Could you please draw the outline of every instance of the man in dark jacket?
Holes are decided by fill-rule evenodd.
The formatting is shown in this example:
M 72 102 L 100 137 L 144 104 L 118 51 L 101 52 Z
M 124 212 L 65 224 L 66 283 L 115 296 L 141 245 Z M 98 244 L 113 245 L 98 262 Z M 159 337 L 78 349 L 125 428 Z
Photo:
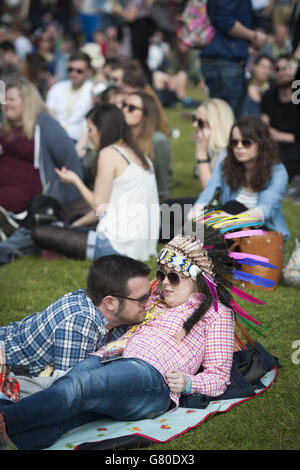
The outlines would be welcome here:
M 250 44 L 255 47 L 259 48 L 267 41 L 267 35 L 260 31 L 254 31 L 252 23 L 252 9 L 251 0 L 208 0 L 207 4 L 209 16 L 212 24 L 217 31 L 216 35 L 213 39 L 203 50 L 201 54 L 201 65 L 202 73 L 210 94 L 210 98 L 221 98 L 228 102 L 237 117 L 243 113 L 243 106 L 247 91 L 247 86 L 245 76 L 245 66 L 248 56 L 248 48 Z

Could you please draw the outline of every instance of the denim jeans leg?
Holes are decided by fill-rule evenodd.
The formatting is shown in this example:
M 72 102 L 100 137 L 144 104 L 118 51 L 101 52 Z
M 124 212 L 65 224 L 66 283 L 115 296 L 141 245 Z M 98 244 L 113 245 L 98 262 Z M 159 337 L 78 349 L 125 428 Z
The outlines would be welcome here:
M 9 438 L 21 449 L 38 449 L 45 444 L 45 437 L 47 437 L 47 446 L 51 445 L 65 430 L 65 424 L 70 428 L 70 422 L 75 427 L 80 414 L 85 412 L 96 413 L 101 416 L 105 415 L 122 420 L 152 418 L 162 413 L 168 408 L 170 401 L 169 390 L 162 376 L 151 366 L 138 359 L 123 359 L 103 365 L 98 357 L 92 356 L 77 365 L 68 373 L 47 389 L 30 396 L 11 406 L 0 406 L 0 410 L 5 414 Z M 43 429 L 47 431 L 47 436 L 43 435 Z M 39 433 L 35 432 L 39 429 Z
M 21 227 L 15 231 L 13 235 L 8 238 L 0 243 L 0 264 L 6 264 L 10 262 L 15 258 L 30 254 L 40 253 L 41 249 L 34 243 L 31 237 L 32 231 L 28 229 Z
M 240 116 L 243 112 L 244 108 L 244 103 L 247 93 L 247 87 L 243 65 L 238 63 L 219 59 L 211 62 L 203 60 L 201 67 L 204 79 L 209 90 L 210 98 L 219 98 L 225 100 L 231 107 L 236 117 Z

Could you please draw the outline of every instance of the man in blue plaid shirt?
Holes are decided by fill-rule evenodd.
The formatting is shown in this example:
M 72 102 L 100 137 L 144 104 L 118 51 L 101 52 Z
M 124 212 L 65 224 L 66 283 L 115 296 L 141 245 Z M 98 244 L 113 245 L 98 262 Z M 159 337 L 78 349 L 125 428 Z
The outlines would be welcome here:
M 149 267 L 143 263 L 124 256 L 116 255 L 110 255 L 98 259 L 90 266 L 87 281 L 87 287 L 65 295 L 49 306 L 44 311 L 31 314 L 20 321 L 11 323 L 7 326 L 0 328 L 0 341 L 4 341 L 6 357 L 6 365 L 17 375 L 24 375 L 37 376 L 48 366 L 52 366 L 56 370 L 65 371 L 72 367 L 102 346 L 107 339 L 116 340 L 124 333 L 126 326 L 139 323 L 144 319 L 146 302 L 150 296 Z

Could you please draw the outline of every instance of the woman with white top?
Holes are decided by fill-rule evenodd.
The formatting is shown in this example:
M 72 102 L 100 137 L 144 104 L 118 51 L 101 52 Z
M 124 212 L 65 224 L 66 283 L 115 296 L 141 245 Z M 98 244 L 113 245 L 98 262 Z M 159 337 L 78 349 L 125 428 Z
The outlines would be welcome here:
M 55 170 L 64 183 L 74 184 L 93 211 L 85 216 L 71 227 L 43 226 L 38 227 L 34 230 L 33 237 L 35 242 L 42 247 L 79 259 L 96 259 L 101 256 L 116 253 L 122 254 L 137 259 L 146 260 L 151 256 L 155 255 L 159 231 L 159 203 L 155 176 L 151 160 L 133 143 L 127 126 L 121 110 L 114 105 L 106 103 L 102 103 L 95 106 L 87 115 L 89 138 L 92 144 L 99 152 L 95 167 L 95 178 L 94 191 L 90 190 L 76 174 L 64 167 Z M 87 230 L 84 226 L 88 225 L 88 218 L 96 215 L 98 219 L 96 230 Z

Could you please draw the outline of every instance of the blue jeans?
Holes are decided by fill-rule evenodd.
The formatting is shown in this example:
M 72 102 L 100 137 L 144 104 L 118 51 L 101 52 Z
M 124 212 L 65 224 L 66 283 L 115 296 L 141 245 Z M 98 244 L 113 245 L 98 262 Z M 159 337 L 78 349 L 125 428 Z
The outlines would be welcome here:
M 112 246 L 109 240 L 102 232 L 98 232 L 94 230 L 89 230 L 87 239 L 86 248 L 86 259 L 92 261 L 104 256 L 115 254 L 119 254 Z
M 21 227 L 15 231 L 12 235 L 5 240 L 0 242 L 0 264 L 6 264 L 10 262 L 15 258 L 22 257 L 23 255 L 40 254 L 42 249 L 37 246 L 33 241 L 31 237 L 32 233 L 32 230 Z
M 247 81 L 245 77 L 245 72 L 244 67 L 241 63 L 220 59 L 216 59 L 212 61 L 207 61 L 203 58 L 201 61 L 201 69 L 206 84 L 209 90 L 210 98 L 220 98 L 227 102 L 231 107 L 236 117 L 243 115 L 244 107 L 244 102 L 247 95 Z
M 25 398 L 16 403 L 9 403 L 0 399 L 0 410 L 5 416 L 8 434 L 10 438 L 17 447 L 22 450 L 40 449 L 49 447 L 63 434 L 70 429 L 105 416 L 125 421 L 130 420 L 151 419 L 160 415 L 168 409 L 170 402 L 169 389 L 161 374 L 150 365 L 142 360 L 134 358 L 122 359 L 103 364 L 98 356 L 90 356 L 73 368 L 64 376 L 59 379 L 49 388 Z

